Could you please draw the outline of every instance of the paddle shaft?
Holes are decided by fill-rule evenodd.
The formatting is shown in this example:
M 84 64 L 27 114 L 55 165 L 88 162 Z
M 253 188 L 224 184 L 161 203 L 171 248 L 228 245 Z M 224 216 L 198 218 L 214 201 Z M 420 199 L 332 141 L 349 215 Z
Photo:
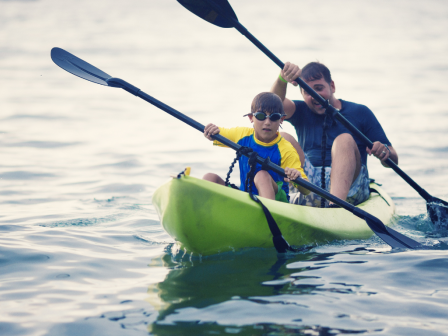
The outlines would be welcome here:
M 299 77 L 294 80 L 300 85 L 301 89 L 302 88 L 326 109 L 326 114 L 332 114 L 334 118 L 340 122 L 369 148 L 373 148 L 373 142 L 357 129 L 353 124 L 340 114 L 338 110 L 331 105 L 328 101 L 323 98 L 316 92 L 304 81 Z M 247 38 L 275 63 L 282 69 L 284 68 L 284 63 L 279 59 L 244 27 L 239 21 L 234 19 L 235 18 L 228 17 L 232 22 L 238 31 Z M 385 162 L 390 167 L 422 196 L 427 202 L 431 202 L 434 198 L 422 188 L 393 162 L 389 157 Z
M 163 103 L 151 96 L 145 93 L 136 87 L 121 79 L 117 78 L 111 78 L 106 81 L 110 86 L 119 87 L 148 102 L 194 128 L 203 133 L 204 131 L 204 126 L 191 118 Z M 371 215 L 360 209 L 352 205 L 329 193 L 315 185 L 305 180 L 298 178 L 294 182 L 326 199 L 351 212 L 357 216 L 363 219 Z M 265 164 L 271 170 L 285 177 L 287 177 L 283 169 L 270 161 L 265 163 L 266 159 L 259 156 L 257 156 L 256 162 L 262 165 Z M 236 151 L 240 149 L 240 145 L 218 134 L 213 136 L 213 138 Z M 382 232 L 386 230 L 386 227 L 381 223 L 380 227 L 376 229 Z

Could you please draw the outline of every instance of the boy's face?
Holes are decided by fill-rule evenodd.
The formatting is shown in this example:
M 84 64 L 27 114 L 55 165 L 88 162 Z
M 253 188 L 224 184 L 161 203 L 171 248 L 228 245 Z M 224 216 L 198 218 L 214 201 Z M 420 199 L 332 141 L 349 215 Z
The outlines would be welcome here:
M 255 136 L 260 142 L 268 143 L 272 141 L 277 137 L 277 133 L 280 125 L 283 121 L 285 117 L 282 117 L 276 121 L 273 121 L 268 117 L 264 120 L 257 119 L 254 115 L 250 114 L 249 118 L 254 125 Z M 272 114 L 270 112 L 260 111 L 256 112 L 263 112 L 267 116 L 270 116 Z

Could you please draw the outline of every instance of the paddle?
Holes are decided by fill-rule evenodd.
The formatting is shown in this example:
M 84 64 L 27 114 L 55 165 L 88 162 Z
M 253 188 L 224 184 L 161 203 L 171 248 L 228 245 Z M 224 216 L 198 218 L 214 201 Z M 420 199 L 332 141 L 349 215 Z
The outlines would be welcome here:
M 119 78 L 115 78 L 100 70 L 79 58 L 60 48 L 53 48 L 51 52 L 51 57 L 54 62 L 63 69 L 79 77 L 98 84 L 108 86 L 121 88 L 148 102 L 203 133 L 205 129 L 203 125 L 145 93 L 136 87 Z M 334 196 L 313 184 L 301 179 L 296 179 L 294 182 L 349 211 L 360 218 L 364 219 L 369 227 L 383 240 L 393 248 L 419 248 L 423 246 L 415 241 L 385 226 L 379 219 L 364 211 Z M 262 165 L 265 164 L 269 169 L 285 177 L 287 177 L 283 169 L 268 160 L 257 155 L 256 162 Z M 239 150 L 241 146 L 218 134 L 212 137 L 223 144 L 235 150 Z M 289 245 L 285 240 L 284 243 Z
M 245 36 L 263 52 L 267 56 L 283 70 L 284 64 L 278 58 L 259 41 L 239 22 L 232 8 L 227 0 L 176 0 L 183 6 L 191 12 L 203 19 L 217 26 L 225 28 L 236 28 L 241 34 Z M 427 201 L 427 208 L 431 221 L 437 226 L 448 225 L 448 202 L 432 196 L 422 188 L 405 173 L 389 158 L 384 162 L 391 168 L 422 196 Z M 371 149 L 374 144 L 332 106 L 299 77 L 295 80 L 300 86 L 326 109 L 326 113 L 330 114 L 362 141 Z

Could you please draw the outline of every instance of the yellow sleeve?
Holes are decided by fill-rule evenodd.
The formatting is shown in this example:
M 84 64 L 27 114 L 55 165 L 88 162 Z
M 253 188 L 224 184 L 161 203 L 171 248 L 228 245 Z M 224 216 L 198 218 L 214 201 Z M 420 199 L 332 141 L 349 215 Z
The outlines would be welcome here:
M 241 139 L 254 133 L 254 129 L 253 128 L 243 127 L 225 128 L 219 127 L 220 132 L 219 134 L 232 141 L 236 143 Z M 218 141 L 214 139 L 213 144 L 213 145 L 223 147 L 227 147 Z
M 305 180 L 309 180 L 308 179 L 301 165 L 300 158 L 297 152 L 291 144 L 291 143 L 282 138 L 283 145 L 279 146 L 280 152 L 282 156 L 281 166 L 284 170 L 287 166 L 289 168 L 293 168 L 297 170 L 301 173 L 301 178 Z M 307 195 L 311 192 L 310 191 L 293 182 L 292 183 L 302 194 Z
M 302 178 L 307 180 L 308 179 L 301 165 L 300 157 L 299 156 L 297 152 L 291 144 L 291 143 L 286 140 L 283 138 L 281 142 L 279 144 L 279 148 L 281 155 L 282 159 L 281 160 L 281 166 L 283 169 L 287 167 L 289 168 L 293 168 L 297 170 L 301 173 Z

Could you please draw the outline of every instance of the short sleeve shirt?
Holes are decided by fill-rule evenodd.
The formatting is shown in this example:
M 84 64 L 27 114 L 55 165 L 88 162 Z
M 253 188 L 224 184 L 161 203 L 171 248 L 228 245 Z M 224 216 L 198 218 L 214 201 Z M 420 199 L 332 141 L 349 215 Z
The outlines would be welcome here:
M 322 157 L 321 150 L 322 146 L 323 124 L 325 115 L 319 115 L 311 111 L 304 101 L 294 101 L 296 108 L 295 112 L 291 118 L 287 119 L 295 128 L 297 135 L 299 144 L 307 155 L 311 163 L 316 167 L 322 166 Z M 379 141 L 390 146 L 391 144 L 388 139 L 380 124 L 371 110 L 366 106 L 342 100 L 339 101 L 342 103 L 340 113 L 368 138 L 373 142 Z M 331 166 L 331 148 L 333 143 L 337 136 L 344 133 L 348 133 L 352 135 L 358 147 L 361 157 L 362 164 L 367 165 L 367 158 L 366 145 L 364 144 L 340 123 L 329 116 L 327 120 L 328 127 L 327 132 L 325 166 Z
M 269 143 L 264 143 L 255 138 L 254 129 L 245 127 L 237 127 L 228 129 L 220 127 L 220 134 L 230 140 L 239 144 L 239 145 L 252 148 L 260 157 L 267 158 L 269 157 L 272 162 L 283 168 L 287 167 L 297 169 L 302 174 L 302 178 L 306 178 L 306 175 L 302 169 L 300 159 L 297 152 L 290 143 L 278 134 L 276 138 Z M 245 185 L 246 177 L 250 169 L 247 157 L 242 156 L 239 163 L 240 171 L 240 182 L 241 180 L 240 190 L 245 190 Z M 282 176 L 272 171 L 268 171 L 275 182 L 282 182 L 282 187 L 289 200 L 289 186 Z M 226 146 L 215 140 L 212 144 L 225 147 Z M 257 164 L 256 169 L 256 173 L 261 170 L 261 165 Z M 254 194 L 258 194 L 258 190 L 253 186 L 252 191 Z

